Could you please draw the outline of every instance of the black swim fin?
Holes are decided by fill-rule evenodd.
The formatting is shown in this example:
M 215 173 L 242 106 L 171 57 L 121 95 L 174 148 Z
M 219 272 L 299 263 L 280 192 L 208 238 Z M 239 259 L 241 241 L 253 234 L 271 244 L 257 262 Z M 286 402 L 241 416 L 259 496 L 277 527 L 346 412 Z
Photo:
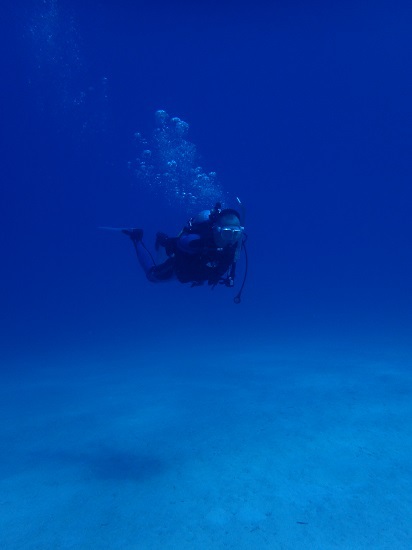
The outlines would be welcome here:
M 143 237 L 143 230 L 139 228 L 124 228 L 112 227 L 102 226 L 98 228 L 104 230 L 120 232 L 130 237 L 132 240 L 141 241 Z

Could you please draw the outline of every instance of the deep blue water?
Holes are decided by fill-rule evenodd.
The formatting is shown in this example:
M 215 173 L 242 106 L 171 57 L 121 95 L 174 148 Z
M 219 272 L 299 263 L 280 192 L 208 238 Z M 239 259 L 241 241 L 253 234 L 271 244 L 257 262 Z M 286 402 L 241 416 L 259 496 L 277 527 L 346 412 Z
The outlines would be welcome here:
M 212 345 L 233 337 L 253 340 L 258 335 L 332 332 L 337 335 L 390 334 L 407 338 L 411 323 L 411 270 L 412 264 L 410 216 L 411 193 L 411 73 L 409 69 L 411 9 L 408 3 L 348 2 L 337 6 L 324 2 L 279 2 L 275 4 L 183 3 L 78 2 L 41 0 L 5 5 L 2 20 L 2 154 L 1 217 L 2 241 L 1 353 L 23 355 L 52 348 L 115 347 L 125 341 L 137 345 L 170 339 L 207 339 Z M 160 108 L 190 124 L 188 140 L 195 145 L 205 172 L 215 171 L 229 201 L 239 195 L 247 209 L 249 271 L 241 305 L 232 304 L 233 293 L 225 288 L 181 288 L 175 283 L 165 286 L 150 286 L 138 268 L 131 245 L 123 236 L 99 231 L 98 226 L 140 226 L 145 229 L 147 244 L 152 247 L 156 230 L 176 233 L 197 209 L 141 184 L 127 164 L 136 160 L 136 131 L 149 137 L 154 128 L 154 112 Z

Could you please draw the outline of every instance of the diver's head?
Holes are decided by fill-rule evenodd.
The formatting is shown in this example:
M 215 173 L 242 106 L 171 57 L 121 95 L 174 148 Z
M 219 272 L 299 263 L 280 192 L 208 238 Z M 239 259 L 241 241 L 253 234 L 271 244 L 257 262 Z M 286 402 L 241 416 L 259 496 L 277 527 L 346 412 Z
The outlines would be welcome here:
M 212 227 L 213 231 L 214 242 L 218 248 L 223 248 L 237 246 L 241 241 L 244 229 L 241 225 L 240 220 L 240 215 L 235 210 L 229 209 L 221 211 L 215 219 Z

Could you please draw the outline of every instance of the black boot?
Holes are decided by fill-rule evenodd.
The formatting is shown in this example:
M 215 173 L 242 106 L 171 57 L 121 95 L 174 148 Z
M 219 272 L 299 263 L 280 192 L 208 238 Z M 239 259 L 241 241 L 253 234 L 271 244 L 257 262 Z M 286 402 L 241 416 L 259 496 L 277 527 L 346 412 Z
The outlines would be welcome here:
M 135 228 L 131 228 L 129 229 L 124 229 L 123 228 L 122 233 L 129 236 L 133 241 L 141 241 L 143 237 L 143 229 Z

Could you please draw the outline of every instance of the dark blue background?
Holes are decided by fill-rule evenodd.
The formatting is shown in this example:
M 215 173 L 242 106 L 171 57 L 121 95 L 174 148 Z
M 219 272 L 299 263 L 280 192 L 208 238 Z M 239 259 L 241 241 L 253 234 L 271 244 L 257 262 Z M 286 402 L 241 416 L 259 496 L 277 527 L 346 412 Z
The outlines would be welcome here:
M 408 334 L 411 323 L 411 159 L 411 8 L 409 2 L 279 2 L 243 5 L 232 2 L 212 3 L 78 2 L 45 0 L 6 4 L 2 9 L 2 175 L 0 212 L 2 233 L 1 344 L 4 354 L 29 354 L 36 350 L 105 349 L 122 345 L 166 345 L 171 341 L 216 345 L 242 340 L 260 342 L 302 334 Z M 172 206 L 137 183 L 127 164 L 135 155 L 133 133 L 150 134 L 159 107 L 191 124 L 189 138 L 197 145 L 205 170 L 215 170 L 228 195 L 241 197 L 247 208 L 249 272 L 242 305 L 236 306 L 228 289 L 192 289 L 174 284 L 151 287 L 138 268 L 130 243 L 120 235 L 98 231 L 100 225 L 143 226 L 150 246 L 158 229 L 176 233 L 189 217 L 180 204 Z

